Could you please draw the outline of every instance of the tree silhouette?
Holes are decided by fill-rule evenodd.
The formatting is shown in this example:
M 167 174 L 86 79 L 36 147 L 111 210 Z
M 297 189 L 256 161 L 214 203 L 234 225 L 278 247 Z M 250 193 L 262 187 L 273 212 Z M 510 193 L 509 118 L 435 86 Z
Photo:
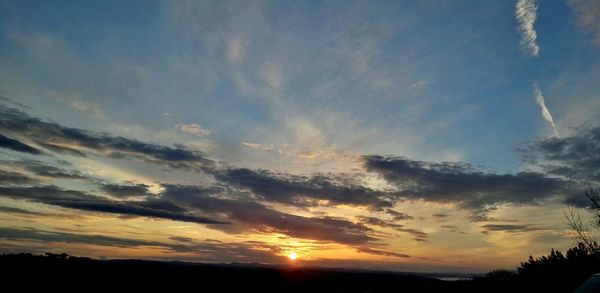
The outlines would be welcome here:
M 596 249 L 588 247 L 584 243 L 580 243 L 575 247 L 571 248 L 564 254 L 557 250 L 552 249 L 549 255 L 537 258 L 529 257 L 528 261 L 522 263 L 517 269 L 520 278 L 525 287 L 535 287 L 544 286 L 548 288 L 553 292 L 570 292 L 580 284 L 594 274 L 600 272 L 600 252 Z
M 600 188 L 589 187 L 585 192 L 585 196 L 589 199 L 589 204 L 586 208 L 586 211 L 591 215 L 592 219 L 591 225 L 582 219 L 580 215 L 573 206 L 567 207 L 564 216 L 568 226 L 575 234 L 576 239 L 578 243 L 584 245 L 589 249 L 593 251 L 599 251 L 600 249 L 596 236 L 595 236 L 600 229 Z

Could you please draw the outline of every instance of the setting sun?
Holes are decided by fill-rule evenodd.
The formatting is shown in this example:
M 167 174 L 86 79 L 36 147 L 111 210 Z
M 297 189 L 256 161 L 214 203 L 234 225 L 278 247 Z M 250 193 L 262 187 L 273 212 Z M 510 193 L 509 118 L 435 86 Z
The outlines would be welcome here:
M 297 255 L 295 252 L 291 252 L 293 253 L 288 254 L 288 258 L 293 261 L 297 259 L 298 256 Z

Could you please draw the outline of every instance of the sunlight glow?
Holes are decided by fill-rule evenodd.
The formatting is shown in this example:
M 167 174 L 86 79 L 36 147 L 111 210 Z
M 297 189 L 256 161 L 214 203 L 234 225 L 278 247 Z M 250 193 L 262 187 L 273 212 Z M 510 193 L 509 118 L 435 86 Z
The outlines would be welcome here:
M 298 256 L 297 255 L 295 252 L 290 252 L 292 253 L 288 254 L 288 258 L 293 261 L 297 259 Z

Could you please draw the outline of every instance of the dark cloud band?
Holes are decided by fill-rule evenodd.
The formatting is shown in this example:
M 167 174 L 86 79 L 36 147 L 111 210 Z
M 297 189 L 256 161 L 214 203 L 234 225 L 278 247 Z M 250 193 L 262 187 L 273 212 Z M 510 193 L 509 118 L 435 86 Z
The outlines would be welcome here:
M 0 133 L 0 147 L 20 152 L 37 155 L 42 153 L 41 151 L 35 148 L 15 139 L 10 138 L 5 136 Z
M 518 204 L 535 204 L 555 196 L 562 196 L 570 192 L 571 182 L 558 178 L 552 178 L 540 173 L 528 172 L 522 172 L 514 174 L 505 174 L 487 173 L 476 169 L 470 165 L 462 163 L 436 163 L 410 160 L 402 157 L 364 156 L 364 165 L 367 170 L 378 174 L 398 188 L 398 196 L 403 199 L 412 200 L 421 200 L 446 203 L 458 203 L 461 207 L 481 212 L 491 209 L 496 205 L 505 203 Z
M 204 157 L 200 152 L 187 149 L 179 145 L 171 147 L 147 143 L 118 136 L 113 136 L 106 133 L 96 133 L 80 129 L 67 127 L 54 123 L 46 122 L 40 119 L 31 117 L 26 113 L 17 109 L 0 106 L 0 131 L 32 141 L 49 148 L 48 150 L 60 153 L 67 153 L 84 155 L 81 149 L 96 151 L 98 153 L 113 157 L 138 158 L 154 162 L 166 164 L 173 167 L 196 169 L 213 165 L 212 161 Z M 40 155 L 40 151 L 19 141 L 0 135 L 0 146 L 23 152 Z

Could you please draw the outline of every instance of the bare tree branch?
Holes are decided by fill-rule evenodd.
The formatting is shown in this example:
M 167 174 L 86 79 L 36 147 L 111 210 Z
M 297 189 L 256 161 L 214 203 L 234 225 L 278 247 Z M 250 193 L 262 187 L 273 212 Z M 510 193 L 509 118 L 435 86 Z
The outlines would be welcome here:
M 568 206 L 564 212 L 564 217 L 567 224 L 572 231 L 576 234 L 576 238 L 578 242 L 583 244 L 591 249 L 596 247 L 596 240 L 588 226 L 584 223 L 579 214 L 573 206 Z
M 585 192 L 586 197 L 588 198 L 590 202 L 590 207 L 589 205 L 588 209 L 594 216 L 595 220 L 595 224 L 599 229 L 600 227 L 600 188 L 596 188 L 590 187 Z

